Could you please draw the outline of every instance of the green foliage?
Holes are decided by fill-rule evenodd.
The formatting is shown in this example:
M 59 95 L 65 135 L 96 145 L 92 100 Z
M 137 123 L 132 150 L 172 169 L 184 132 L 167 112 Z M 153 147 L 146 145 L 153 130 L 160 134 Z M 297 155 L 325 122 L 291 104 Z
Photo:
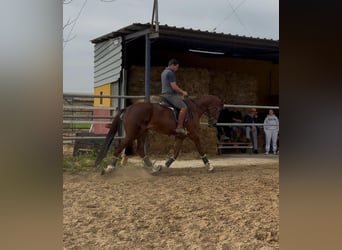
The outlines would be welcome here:
M 88 152 L 86 153 L 80 154 L 75 156 L 69 155 L 64 155 L 63 160 L 63 172 L 67 172 L 76 173 L 82 171 L 98 171 L 102 168 L 110 161 L 111 157 L 108 153 L 108 155 L 101 163 L 99 166 L 95 167 L 94 165 L 96 157 L 96 153 L 94 152 Z

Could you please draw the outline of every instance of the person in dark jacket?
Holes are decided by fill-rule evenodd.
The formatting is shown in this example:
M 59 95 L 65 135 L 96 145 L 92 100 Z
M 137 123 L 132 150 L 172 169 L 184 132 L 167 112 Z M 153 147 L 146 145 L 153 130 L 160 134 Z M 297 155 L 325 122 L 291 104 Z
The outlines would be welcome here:
M 231 131 L 231 126 L 226 126 L 217 126 L 217 138 L 222 141 L 225 140 L 229 140 L 231 139 L 231 135 L 232 129 Z M 231 110 L 227 108 L 225 108 L 221 110 L 218 120 L 218 123 L 231 123 L 233 122 Z

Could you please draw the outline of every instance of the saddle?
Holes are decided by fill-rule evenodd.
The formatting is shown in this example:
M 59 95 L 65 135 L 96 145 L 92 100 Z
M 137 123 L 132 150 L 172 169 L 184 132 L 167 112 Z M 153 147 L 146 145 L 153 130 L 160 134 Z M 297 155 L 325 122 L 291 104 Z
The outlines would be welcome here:
M 175 107 L 162 96 L 160 96 L 159 101 L 159 103 L 158 104 L 169 109 L 173 112 L 176 122 L 178 122 L 178 120 L 180 109 L 179 109 Z M 189 117 L 190 113 L 190 109 L 188 107 L 187 109 L 187 113 L 185 119 L 185 121 L 187 121 Z M 187 105 L 186 102 L 185 104 Z

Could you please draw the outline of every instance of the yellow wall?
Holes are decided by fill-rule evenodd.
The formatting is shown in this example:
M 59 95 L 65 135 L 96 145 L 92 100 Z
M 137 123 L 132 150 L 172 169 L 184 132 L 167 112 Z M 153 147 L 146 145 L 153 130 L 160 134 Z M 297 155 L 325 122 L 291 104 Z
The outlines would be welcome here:
M 111 84 L 109 83 L 98 87 L 96 87 L 94 89 L 94 95 L 101 95 L 101 91 L 103 96 L 109 96 L 113 93 L 112 92 Z M 94 98 L 94 106 L 98 106 L 111 107 L 112 105 L 112 99 L 110 98 L 102 98 L 102 105 L 101 102 L 101 98 Z

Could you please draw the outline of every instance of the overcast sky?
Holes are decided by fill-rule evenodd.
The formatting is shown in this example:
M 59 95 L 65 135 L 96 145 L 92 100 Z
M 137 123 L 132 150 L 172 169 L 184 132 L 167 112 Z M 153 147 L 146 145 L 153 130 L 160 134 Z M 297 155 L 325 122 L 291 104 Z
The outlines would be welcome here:
M 63 93 L 93 93 L 93 69 L 94 45 L 89 41 L 105 34 L 119 29 L 134 23 L 150 23 L 152 18 L 153 0 L 71 0 L 67 0 L 63 2 L 71 2 L 63 5 L 63 24 L 65 27 L 63 30 L 63 38 L 67 41 L 63 45 Z M 208 1 L 204 0 L 159 0 L 158 5 L 159 21 L 161 25 L 165 25 L 188 28 L 197 29 L 204 31 L 215 31 L 221 33 L 279 40 L 279 0 L 212 0 Z M 66 25 L 68 20 L 73 21 L 70 25 Z

